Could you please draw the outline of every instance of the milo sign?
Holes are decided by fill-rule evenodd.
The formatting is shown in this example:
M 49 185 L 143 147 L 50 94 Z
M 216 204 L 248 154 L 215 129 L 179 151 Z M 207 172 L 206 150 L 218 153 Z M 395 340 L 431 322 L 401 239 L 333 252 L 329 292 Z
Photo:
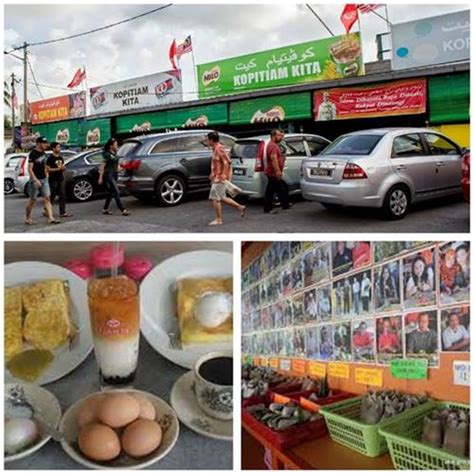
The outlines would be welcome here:
M 254 113 L 251 119 L 251 123 L 263 123 L 280 122 L 285 119 L 285 111 L 283 107 L 276 105 L 269 109 L 264 111 L 258 110 Z
M 100 144 L 101 141 L 100 128 L 96 127 L 96 128 L 88 130 L 86 136 L 86 145 L 89 146 L 96 145 Z
M 183 123 L 183 127 L 188 128 L 203 128 L 207 127 L 209 123 L 209 118 L 205 115 L 201 115 L 195 118 L 188 118 L 184 124 Z
M 70 137 L 70 133 L 68 128 L 66 128 L 62 130 L 61 129 L 57 131 L 56 136 L 56 141 L 61 144 L 65 144 L 69 142 Z

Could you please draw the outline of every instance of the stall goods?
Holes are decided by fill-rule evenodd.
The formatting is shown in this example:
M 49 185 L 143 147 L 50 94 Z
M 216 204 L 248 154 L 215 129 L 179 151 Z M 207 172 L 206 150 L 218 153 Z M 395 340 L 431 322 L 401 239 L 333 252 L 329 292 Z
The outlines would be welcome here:
M 337 442 L 369 457 L 376 457 L 386 452 L 388 448 L 384 438 L 379 435 L 379 430 L 388 420 L 398 417 L 402 413 L 410 411 L 428 400 L 426 396 L 416 395 L 409 395 L 396 391 L 386 391 L 370 392 L 363 396 L 353 398 L 322 407 L 320 411 L 324 416 L 332 439 Z
M 432 401 L 422 405 L 387 422 L 380 430 L 381 435 L 386 438 L 393 464 L 397 469 L 406 470 L 416 469 L 431 470 L 469 470 L 470 466 L 469 453 L 469 445 L 470 409 L 469 405 L 450 402 L 436 402 Z

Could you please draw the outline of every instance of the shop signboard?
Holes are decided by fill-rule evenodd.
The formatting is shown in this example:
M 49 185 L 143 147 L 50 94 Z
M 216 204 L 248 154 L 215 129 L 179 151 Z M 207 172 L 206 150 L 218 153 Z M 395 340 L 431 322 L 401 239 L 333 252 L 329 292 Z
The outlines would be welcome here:
M 197 66 L 199 98 L 205 98 L 219 96 L 304 83 L 358 76 L 364 74 L 360 34 L 355 32 L 350 34 L 332 37 L 278 48 L 202 64 Z
M 183 101 L 181 71 L 179 70 L 172 70 L 108 84 L 92 88 L 89 90 L 91 102 L 91 115 L 130 111 L 148 107 L 154 107 Z
M 303 359 L 293 359 L 292 362 L 292 371 L 300 375 L 304 375 L 306 372 L 306 361 Z
M 349 379 L 350 375 L 350 371 L 349 364 L 342 363 L 338 363 L 330 362 L 328 365 L 328 375 L 332 377 L 340 378 L 345 379 Z
M 326 364 L 318 362 L 313 361 L 309 361 L 308 364 L 308 375 L 313 376 L 319 378 L 323 378 L 326 376 L 327 368 Z
M 316 121 L 321 121 L 364 118 L 425 113 L 427 100 L 426 87 L 426 79 L 413 79 L 396 81 L 379 85 L 374 85 L 359 87 L 335 88 L 319 90 L 314 93 L 314 116 Z
M 271 358 L 269 362 L 270 367 L 274 369 L 278 369 L 279 365 L 279 359 L 275 358 Z
M 311 94 L 307 92 L 252 99 L 234 102 L 230 103 L 230 110 L 229 123 L 233 125 L 245 124 L 268 123 L 276 123 L 291 120 L 311 118 Z
M 291 360 L 287 359 L 280 359 L 280 370 L 285 371 L 290 371 L 291 369 Z
M 269 360 L 267 357 L 260 357 L 260 365 L 266 367 L 268 366 Z
M 163 111 L 117 117 L 116 122 L 116 128 L 118 133 L 141 133 L 149 131 L 177 128 L 195 129 L 208 127 L 212 125 L 225 124 L 228 122 L 228 113 L 227 104 L 222 104 L 211 105 L 167 110 Z
M 33 102 L 30 105 L 30 118 L 32 124 L 38 124 L 75 118 L 82 118 L 86 116 L 86 92 L 80 92 L 72 94 Z
M 363 385 L 381 387 L 383 386 L 383 369 L 355 368 L 355 382 Z
M 79 130 L 79 145 L 90 147 L 97 146 L 104 144 L 111 136 L 111 126 L 110 119 L 97 119 L 80 122 Z
M 462 361 L 453 361 L 453 381 L 454 385 L 470 386 L 470 361 L 466 360 Z
M 428 379 L 428 359 L 419 359 L 392 359 L 390 365 L 391 374 L 394 378 L 403 379 Z
M 391 25 L 392 51 L 392 69 L 397 70 L 448 63 L 470 59 L 470 10 L 456 12 L 408 22 Z

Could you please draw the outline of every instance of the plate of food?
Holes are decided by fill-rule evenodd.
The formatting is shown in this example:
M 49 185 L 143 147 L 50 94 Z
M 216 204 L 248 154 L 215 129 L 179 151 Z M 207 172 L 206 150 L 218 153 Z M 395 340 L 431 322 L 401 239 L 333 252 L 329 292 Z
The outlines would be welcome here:
M 203 250 L 182 253 L 165 260 L 155 267 L 142 282 L 140 290 L 141 312 L 141 329 L 145 338 L 156 351 L 177 365 L 191 369 L 199 358 L 208 352 L 232 350 L 233 324 L 232 284 L 233 264 L 232 254 L 224 252 Z
M 66 453 L 77 462 L 89 468 L 98 469 L 141 469 L 152 465 L 167 455 L 176 444 L 179 434 L 179 421 L 174 411 L 166 402 L 152 394 L 143 391 L 123 389 L 98 392 L 89 395 L 72 405 L 63 416 L 59 429 L 63 437 L 61 444 Z
M 47 384 L 63 377 L 72 371 L 83 362 L 93 348 L 93 344 L 89 318 L 86 282 L 70 271 L 60 266 L 47 263 L 30 261 L 13 263 L 5 265 L 4 334 L 5 346 L 5 382 L 27 381 L 40 385 Z

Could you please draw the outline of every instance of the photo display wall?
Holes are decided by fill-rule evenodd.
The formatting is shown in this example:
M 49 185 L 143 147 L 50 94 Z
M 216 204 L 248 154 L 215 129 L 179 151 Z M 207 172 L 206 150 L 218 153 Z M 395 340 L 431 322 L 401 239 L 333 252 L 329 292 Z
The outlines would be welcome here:
M 397 242 L 339 241 L 335 242 L 275 242 L 247 267 L 242 273 L 242 352 L 246 355 L 302 358 L 321 361 L 340 361 L 368 364 L 389 365 L 392 358 L 427 358 L 429 367 L 439 367 L 439 352 L 470 352 L 470 319 L 469 306 L 470 284 L 470 242 L 425 242 L 413 241 Z

